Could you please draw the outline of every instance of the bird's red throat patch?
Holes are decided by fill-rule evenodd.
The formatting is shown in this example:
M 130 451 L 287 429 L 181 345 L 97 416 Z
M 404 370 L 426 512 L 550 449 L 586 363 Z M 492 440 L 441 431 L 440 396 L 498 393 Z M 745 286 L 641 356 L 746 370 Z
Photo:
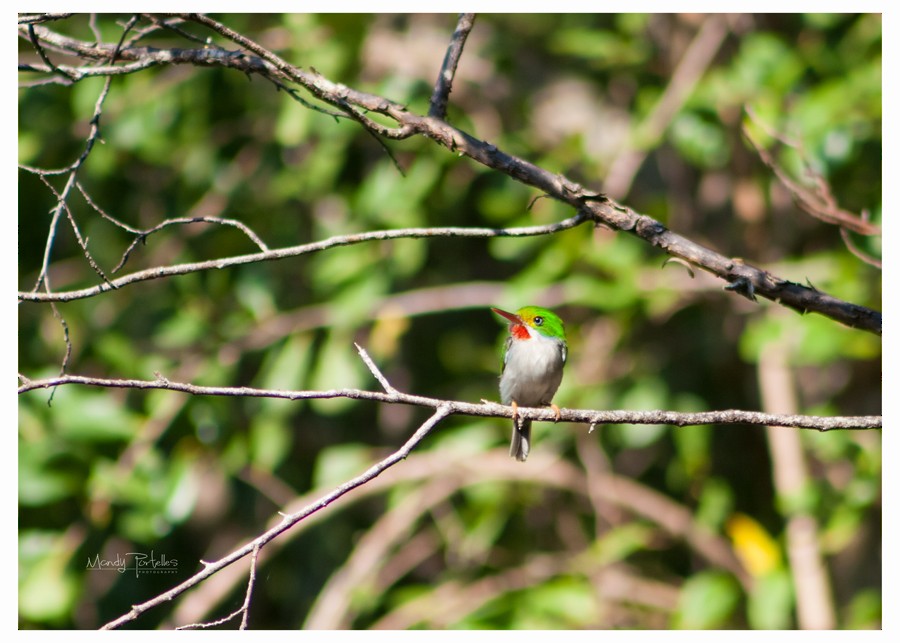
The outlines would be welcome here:
M 510 332 L 512 337 L 518 340 L 523 340 L 530 339 L 530 334 L 526 326 L 519 324 L 512 324 L 510 327 Z

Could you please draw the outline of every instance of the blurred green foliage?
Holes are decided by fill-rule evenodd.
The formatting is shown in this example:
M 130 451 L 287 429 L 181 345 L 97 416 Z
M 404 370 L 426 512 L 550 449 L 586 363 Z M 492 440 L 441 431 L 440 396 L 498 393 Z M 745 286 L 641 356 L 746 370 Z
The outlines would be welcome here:
M 881 453 L 879 432 L 802 433 L 810 481 L 802 499 L 778 496 L 764 429 L 738 426 L 673 427 L 535 425 L 535 453 L 525 466 L 506 459 L 507 422 L 456 417 L 447 421 L 382 483 L 369 484 L 263 550 L 250 627 L 649 628 L 797 628 L 793 579 L 782 567 L 746 588 L 730 570 L 717 568 L 649 516 L 632 513 L 628 495 L 615 499 L 596 475 L 621 475 L 688 511 L 696 525 L 727 543 L 725 524 L 734 511 L 750 515 L 784 548 L 786 522 L 798 510 L 816 518 L 840 628 L 879 628 L 881 609 Z M 289 259 L 141 283 L 58 307 L 71 337 L 70 373 L 284 389 L 378 388 L 352 345 L 364 345 L 395 387 L 416 394 L 471 401 L 495 399 L 502 328 L 487 308 L 542 304 L 559 310 L 569 329 L 570 363 L 556 403 L 570 408 L 760 409 L 759 355 L 774 342 L 787 352 L 800 412 L 845 415 L 881 413 L 881 338 L 723 292 L 721 282 L 663 264 L 663 254 L 633 238 L 581 227 L 548 237 L 371 242 Z M 820 174 L 841 206 L 881 222 L 881 18 L 877 15 L 744 15 L 731 17 L 724 41 L 659 139 L 642 138 L 648 119 L 705 17 L 697 15 L 511 15 L 480 15 L 464 52 L 450 98 L 450 121 L 501 149 L 599 189 L 619 156 L 637 148 L 647 156 L 619 199 L 690 238 L 857 304 L 881 308 L 881 273 L 850 254 L 836 229 L 800 211 L 740 132 L 744 123 L 796 180 L 809 184 L 806 167 Z M 427 416 L 422 410 L 341 399 L 309 401 L 190 397 L 183 394 L 71 387 L 22 394 L 19 403 L 19 628 L 94 628 L 185 579 L 198 568 L 254 537 L 299 495 L 310 501 L 397 448 Z M 416 226 L 510 226 L 550 223 L 572 215 L 565 206 L 421 138 L 386 143 L 404 172 L 358 124 L 309 109 L 261 79 L 226 69 L 160 66 L 114 79 L 100 119 L 102 137 L 77 177 L 95 204 L 126 225 L 145 230 L 173 217 L 216 216 L 241 220 L 274 249 L 360 231 Z M 424 111 L 455 20 L 451 15 L 222 15 L 221 21 L 305 69 Z M 65 167 L 80 155 L 103 79 L 86 79 L 71 86 L 29 83 L 41 75 L 23 72 L 19 94 L 19 163 L 40 168 Z M 251 253 L 257 247 L 235 227 L 198 223 L 165 227 L 137 247 L 121 272 Z M 18 171 L 19 289 L 32 289 L 42 264 L 54 197 L 34 174 Z M 65 352 L 62 326 L 48 305 L 19 304 L 19 372 L 32 379 L 58 374 Z M 74 190 L 67 202 L 95 261 L 109 273 L 134 236 L 102 217 Z M 60 223 L 48 261 L 53 289 L 80 288 L 99 282 L 65 221 Z M 167 627 L 227 615 L 243 601 L 243 577 L 199 612 L 176 611 L 180 601 L 149 611 L 134 627 Z M 179 560 L 178 575 L 142 576 L 87 570 L 85 560 L 151 550 Z M 57 31 L 92 41 L 88 15 L 47 23 Z M 202 47 L 174 32 L 158 31 L 140 41 L 156 47 Z M 94 23 L 105 41 L 117 42 L 125 16 L 99 15 Z M 744 107 L 800 148 L 780 144 L 747 119 Z M 878 256 L 881 240 L 852 235 L 857 246 Z M 20 61 L 40 62 L 28 40 L 19 38 Z M 339 615 L 326 618 L 325 599 L 347 601 Z M 211 33 L 188 23 L 182 28 L 204 40 Z M 66 175 L 47 177 L 58 191 Z M 369 533 L 377 543 L 357 552 Z

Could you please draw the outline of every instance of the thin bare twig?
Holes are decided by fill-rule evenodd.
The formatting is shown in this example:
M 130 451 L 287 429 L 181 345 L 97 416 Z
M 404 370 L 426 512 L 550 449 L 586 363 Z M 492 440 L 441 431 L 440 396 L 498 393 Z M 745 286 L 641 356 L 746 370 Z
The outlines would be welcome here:
M 49 268 L 50 258 L 58 229 L 59 221 L 62 215 L 62 208 L 60 204 L 59 198 L 57 198 L 57 205 L 51 210 L 51 219 L 46 240 L 39 273 L 31 292 L 35 293 L 43 286 L 48 294 L 50 292 L 49 277 Z
M 55 303 L 51 307 L 54 316 L 58 321 L 63 331 L 63 336 L 65 348 L 65 352 L 61 363 L 59 372 L 60 376 L 64 376 L 70 359 L 72 354 L 73 347 L 71 341 L 68 323 L 59 311 Z M 54 388 L 48 400 L 48 407 L 51 403 L 56 389 Z
M 142 231 L 136 231 L 137 236 L 125 251 L 121 259 L 111 272 L 116 273 L 124 266 L 132 252 L 139 244 L 143 244 L 150 235 L 172 225 L 177 225 L 197 223 L 213 223 L 235 227 L 243 231 L 264 254 L 271 251 L 254 231 L 241 221 L 234 219 L 206 216 L 197 216 L 168 219 L 153 227 Z
M 142 231 L 123 222 L 110 215 L 106 212 L 97 204 L 93 200 L 81 184 L 82 183 L 76 181 L 76 186 L 88 205 L 98 213 L 103 218 L 109 221 L 115 225 L 133 234 L 141 234 Z
M 857 246 L 850 235 L 850 232 L 844 227 L 840 227 L 840 233 L 841 237 L 849 251 L 855 256 L 864 262 L 877 268 L 882 269 L 883 265 L 881 260 L 873 257 Z
M 374 363 L 363 347 L 358 344 L 354 343 L 354 345 L 363 361 L 373 375 L 379 382 L 387 394 L 395 395 L 399 393 L 390 383 Z
M 179 18 L 169 19 L 161 19 L 157 16 L 153 14 L 142 14 L 142 17 L 152 22 L 151 26 L 146 27 L 135 34 L 133 41 L 129 43 L 131 45 L 138 40 L 142 39 L 154 32 L 161 29 L 169 31 L 188 41 L 205 45 L 209 44 L 209 40 L 193 34 L 186 30 L 179 28 L 184 21 Z
M 57 202 L 52 212 L 51 223 L 39 276 L 34 288 L 35 294 L 43 284 L 46 294 L 50 293 L 48 273 L 49 267 L 49 259 L 55 239 L 61 212 L 65 210 L 77 240 L 89 264 L 107 285 L 111 287 L 111 283 L 91 255 L 87 248 L 87 240 L 83 238 L 68 206 L 67 201 L 72 188 L 76 182 L 78 172 L 89 156 L 95 144 L 100 138 L 100 129 L 99 124 L 104 104 L 110 89 L 112 78 L 108 76 L 102 90 L 96 101 L 90 123 L 91 128 L 83 150 L 79 156 L 67 169 L 69 175 L 62 191 L 57 193 L 45 176 L 50 173 L 41 171 L 37 172 L 41 179 L 56 196 Z M 72 350 L 68 325 L 64 317 L 54 304 L 52 313 L 59 321 L 63 329 L 66 351 L 61 364 L 60 374 L 65 373 Z M 34 22 L 27 22 L 26 30 L 35 49 L 48 66 L 52 68 L 53 64 L 43 51 L 37 36 Z M 122 43 L 127 34 L 137 21 L 137 16 L 133 16 L 124 27 L 122 36 L 109 54 L 109 61 L 113 63 L 121 48 Z
M 37 38 L 34 28 L 33 23 L 27 23 L 27 29 L 29 38 L 34 48 L 38 55 L 48 68 L 48 70 L 61 75 L 70 82 L 74 80 L 73 75 L 69 72 L 59 68 L 50 60 Z
M 246 630 L 248 625 L 249 609 L 256 578 L 259 552 L 262 546 L 257 543 L 254 547 L 251 554 L 249 577 L 246 591 L 244 601 L 241 607 L 230 614 L 222 618 L 207 622 L 193 623 L 177 627 L 176 630 L 203 629 L 207 629 L 225 624 L 240 615 L 242 615 L 239 630 Z
M 395 229 L 337 236 L 321 241 L 251 254 L 198 262 L 156 267 L 125 275 L 109 282 L 78 290 L 53 292 L 18 292 L 19 301 L 45 302 L 52 301 L 69 301 L 89 297 L 133 283 L 177 275 L 298 256 L 337 247 L 372 241 L 406 238 L 459 237 L 476 238 L 534 236 L 554 233 L 575 227 L 589 220 L 582 212 L 572 217 L 553 224 L 511 228 L 474 228 L 460 227 Z
M 90 122 L 91 129 L 80 157 L 69 167 L 74 174 L 84 163 L 90 154 L 97 141 L 100 140 L 100 120 L 105 102 L 110 90 L 112 82 L 112 77 L 107 77 L 106 81 L 102 90 L 95 103 L 94 110 Z M 138 16 L 134 14 L 125 26 L 119 40 L 109 55 L 109 64 L 115 63 L 116 58 L 121 50 L 122 44 L 128 33 L 137 22 Z
M 75 236 L 76 241 L 81 249 L 84 256 L 93 270 L 105 283 L 110 284 L 109 279 L 97 263 L 88 249 L 88 240 L 82 235 L 72 212 L 68 205 L 67 200 L 58 192 L 44 175 L 39 175 L 40 179 L 56 198 L 58 207 L 65 211 L 68 220 Z M 64 191 L 68 194 L 75 179 L 76 174 L 71 172 Z
M 440 72 L 436 81 L 430 103 L 428 115 L 435 118 L 446 119 L 446 114 L 449 97 L 459 61 L 468 36 L 474 26 L 475 14 L 460 14 L 456 27 L 444 58 Z
M 227 623 L 245 612 L 243 605 L 226 616 L 210 621 L 191 623 L 179 626 L 174 629 L 178 630 L 209 629 L 223 625 Z
M 52 211 L 51 220 L 45 245 L 40 271 L 32 292 L 36 292 L 43 286 L 46 292 L 50 292 L 49 267 L 49 261 L 62 211 L 59 200 Z M 65 351 L 61 364 L 59 375 L 62 376 L 65 372 L 72 353 L 72 345 L 67 322 L 56 306 L 55 302 L 51 302 L 51 311 L 63 330 L 63 335 Z M 52 404 L 52 400 L 55 393 L 55 388 L 48 400 L 48 405 Z
M 794 181 L 765 148 L 753 137 L 745 122 L 742 126 L 742 131 L 765 165 L 770 168 L 782 184 L 790 193 L 799 207 L 812 216 L 824 222 L 838 226 L 862 235 L 881 235 L 881 228 L 867 221 L 864 216 L 857 215 L 839 207 L 826 180 L 806 163 L 807 172 L 816 185 L 815 193 Z M 805 156 L 799 143 L 789 140 L 773 131 L 761 121 L 751 106 L 745 105 L 744 110 L 753 122 L 771 136 L 783 144 L 797 150 L 800 155 Z
M 349 492 L 373 479 L 408 456 L 411 451 L 449 414 L 448 406 L 438 406 L 432 416 L 421 425 L 402 447 L 361 474 L 341 485 L 328 494 L 294 514 L 283 515 L 281 522 L 258 537 L 251 542 L 216 561 L 204 563 L 204 569 L 177 586 L 143 603 L 133 606 L 129 612 L 104 625 L 101 629 L 115 629 L 133 620 L 150 609 L 171 600 L 205 579 L 261 547 L 309 516 L 319 511 Z
M 250 604 L 256 579 L 258 561 L 261 545 L 257 545 L 254 549 L 251 555 L 251 565 L 246 593 L 244 602 L 242 606 L 243 614 L 239 630 L 246 630 L 248 626 Z
M 95 12 L 89 15 L 88 21 L 88 25 L 94 37 L 96 42 L 102 41 L 102 36 L 99 25 L 97 20 L 98 16 Z

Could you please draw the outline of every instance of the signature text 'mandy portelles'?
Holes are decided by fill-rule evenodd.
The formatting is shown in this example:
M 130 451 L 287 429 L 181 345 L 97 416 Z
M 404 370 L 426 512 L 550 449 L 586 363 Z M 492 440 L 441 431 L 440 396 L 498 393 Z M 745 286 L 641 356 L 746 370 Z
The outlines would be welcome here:
M 87 558 L 86 570 L 114 570 L 120 573 L 132 571 L 138 576 L 143 573 L 176 573 L 179 560 L 168 558 L 163 553 L 158 557 L 152 549 L 149 554 L 141 552 L 129 552 L 117 554 L 115 559 L 104 559 L 98 554 L 93 558 Z

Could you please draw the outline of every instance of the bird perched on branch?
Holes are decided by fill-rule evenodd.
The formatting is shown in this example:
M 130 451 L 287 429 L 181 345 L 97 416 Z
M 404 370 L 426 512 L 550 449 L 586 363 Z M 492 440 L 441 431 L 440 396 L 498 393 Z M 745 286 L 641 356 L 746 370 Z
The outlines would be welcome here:
M 527 459 L 530 449 L 532 420 L 520 418 L 517 411 L 519 406 L 527 407 L 550 406 L 556 411 L 558 421 L 560 414 L 559 408 L 551 402 L 562 380 L 563 369 L 567 356 L 567 348 L 564 325 L 561 319 L 548 309 L 535 306 L 525 306 L 513 314 L 493 307 L 492 310 L 509 321 L 509 336 L 506 341 L 503 354 L 503 367 L 500 379 L 501 402 L 513 406 L 513 429 L 509 456 L 523 462 Z

